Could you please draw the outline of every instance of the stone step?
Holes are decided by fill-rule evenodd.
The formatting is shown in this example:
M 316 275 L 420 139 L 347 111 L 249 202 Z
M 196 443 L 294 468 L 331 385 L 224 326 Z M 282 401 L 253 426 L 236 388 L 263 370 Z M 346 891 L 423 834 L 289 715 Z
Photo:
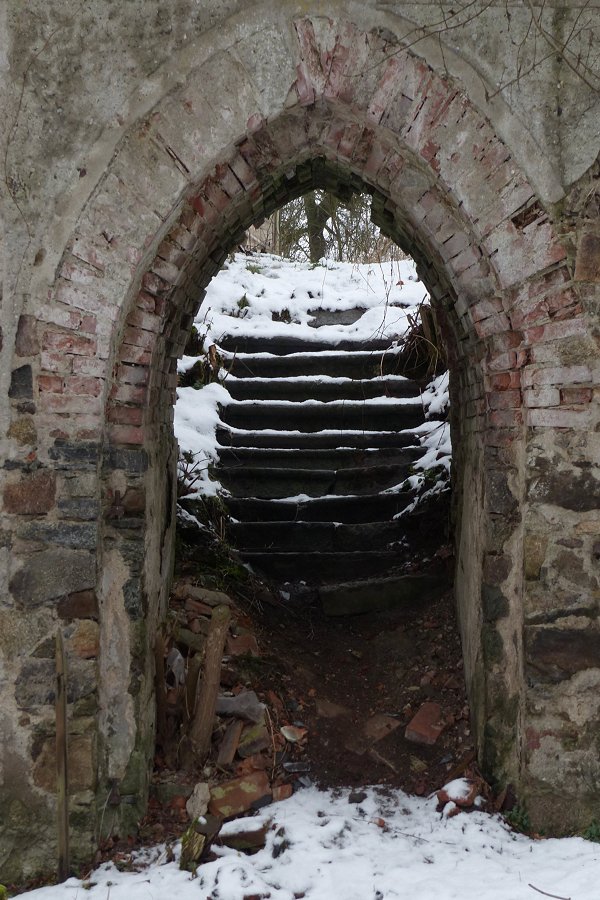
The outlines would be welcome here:
M 303 494 L 313 497 L 335 494 L 340 495 L 368 495 L 393 487 L 403 481 L 410 473 L 410 464 L 403 467 L 395 465 L 374 466 L 339 469 L 309 469 L 239 467 L 220 470 L 220 479 L 224 487 L 233 495 L 238 497 L 281 498 Z
M 231 544 L 240 550 L 269 551 L 285 552 L 316 551 L 331 552 L 369 550 L 396 550 L 402 556 L 402 547 L 406 532 L 404 520 L 349 524 L 339 524 L 332 522 L 270 522 L 248 521 L 232 523 L 228 526 L 228 538 Z
M 394 515 L 403 511 L 415 495 L 411 490 L 385 494 L 342 496 L 337 496 L 296 500 L 273 500 L 250 497 L 240 498 L 234 497 L 224 498 L 230 515 L 239 522 L 256 521 L 268 522 L 283 521 L 338 522 L 350 524 L 355 523 L 378 522 L 392 519 Z
M 421 395 L 419 385 L 414 381 L 398 376 L 378 377 L 370 380 L 360 379 L 332 379 L 326 376 L 291 378 L 227 378 L 224 385 L 234 400 L 287 400 L 302 401 L 312 399 L 324 402 L 340 400 L 364 400 L 383 396 L 399 398 L 417 398 Z
M 342 571 L 345 578 L 360 579 L 389 575 L 393 567 L 401 564 L 401 560 L 395 551 L 310 552 L 264 552 L 242 551 L 239 556 L 255 570 L 274 580 L 281 582 L 296 582 L 301 581 L 309 585 L 321 585 L 339 581 Z
M 216 431 L 217 441 L 221 448 L 243 448 L 287 449 L 308 450 L 337 450 L 341 448 L 350 448 L 364 450 L 374 448 L 413 448 L 419 441 L 410 428 L 399 432 L 390 431 L 342 430 L 337 429 L 318 432 L 280 431 L 276 429 L 267 429 L 259 430 L 230 428 L 220 424 Z
M 332 343 L 325 341 L 308 341 L 304 338 L 292 336 L 268 336 L 224 334 L 219 339 L 219 348 L 227 353 L 236 354 L 270 353 L 276 355 L 282 355 L 301 352 L 319 353 L 332 350 Z M 380 353 L 390 350 L 393 338 L 373 339 L 365 344 L 365 341 L 349 340 L 341 341 L 335 344 L 335 351 L 357 351 L 364 350 L 375 353 Z
M 409 466 L 422 456 L 423 450 L 418 446 L 375 448 L 370 449 L 352 448 L 338 449 L 332 457 L 331 449 L 288 449 L 256 447 L 220 448 L 219 453 L 219 473 L 237 467 L 253 468 L 324 469 L 331 465 L 333 458 L 338 471 L 345 468 L 367 467 L 383 465 Z M 413 436 L 413 444 L 417 445 L 417 437 Z
M 319 352 L 297 352 L 284 355 L 274 355 L 269 353 L 239 354 L 223 354 L 223 368 L 238 378 L 278 378 L 321 375 L 354 379 L 363 379 L 394 374 L 403 374 L 399 370 L 400 364 L 398 351 L 394 349 L 386 352 L 358 350 L 342 352 L 338 349 L 330 350 Z
M 332 616 L 341 616 L 362 614 L 417 605 L 423 602 L 424 606 L 431 596 L 451 587 L 451 580 L 444 574 L 433 573 L 428 575 L 402 575 L 379 579 L 326 585 L 318 590 L 324 614 Z
M 421 401 L 406 400 L 379 404 L 377 400 L 367 401 L 320 403 L 316 401 L 301 403 L 237 401 L 228 404 L 221 409 L 220 418 L 222 423 L 241 429 L 274 429 L 288 431 L 317 432 L 325 429 L 380 431 L 397 431 L 416 427 L 425 421 Z

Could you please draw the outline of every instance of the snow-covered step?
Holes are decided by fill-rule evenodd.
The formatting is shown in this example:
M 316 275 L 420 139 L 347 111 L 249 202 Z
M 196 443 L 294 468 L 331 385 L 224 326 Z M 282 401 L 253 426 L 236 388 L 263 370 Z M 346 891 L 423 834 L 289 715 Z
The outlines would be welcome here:
M 396 398 L 417 398 L 421 395 L 418 383 L 401 376 L 386 376 L 367 379 L 334 378 L 327 376 L 298 376 L 285 378 L 241 378 L 231 377 L 226 379 L 225 386 L 234 400 L 287 400 L 302 401 L 313 399 L 325 402 L 339 400 L 347 400 L 360 401 L 384 396 Z
M 331 449 L 300 449 L 293 447 L 286 449 L 245 446 L 233 448 L 222 447 L 219 451 L 219 460 L 220 472 L 238 467 L 250 468 L 291 469 L 324 469 L 331 465 L 332 459 Z M 350 447 L 336 449 L 334 460 L 338 471 L 345 468 L 359 468 L 364 471 L 372 466 L 391 465 L 402 467 L 410 466 L 413 462 L 422 456 L 423 450 L 415 445 L 405 447 L 373 447 L 364 449 Z M 416 435 L 412 440 L 416 443 Z
M 344 430 L 395 431 L 416 427 L 423 422 L 423 410 L 421 402 L 412 398 L 379 398 L 369 400 L 320 402 L 313 400 L 301 402 L 269 401 L 233 401 L 225 406 L 220 415 L 222 423 L 238 428 L 252 428 L 257 430 L 273 428 L 306 432 L 320 432 L 323 428 Z
M 221 349 L 229 353 L 244 353 L 265 352 L 277 355 L 281 355 L 299 352 L 305 352 L 308 348 L 315 353 L 331 350 L 332 346 L 331 341 L 318 341 L 318 331 L 315 331 L 315 340 L 306 341 L 306 336 L 288 336 L 274 335 L 270 336 L 235 334 L 224 334 L 219 337 L 219 345 Z M 355 339 L 339 340 L 334 346 L 337 351 L 355 351 L 364 349 L 366 342 L 370 351 L 382 353 L 390 348 L 390 338 L 379 339 L 375 338 L 365 342 L 361 335 L 357 335 Z
M 415 495 L 410 489 L 386 494 L 356 495 L 349 496 L 329 495 L 317 498 L 311 498 L 305 495 L 271 500 L 252 497 L 231 497 L 227 499 L 227 507 L 232 517 L 238 521 L 290 522 L 299 521 L 342 522 L 346 523 L 379 522 L 391 519 L 405 510 Z
M 233 467 L 222 469 L 220 479 L 224 487 L 235 496 L 252 496 L 260 498 L 284 498 L 291 495 L 305 494 L 312 497 L 335 494 L 340 495 L 354 495 L 371 494 L 396 486 L 410 474 L 410 463 L 402 467 L 395 465 L 373 465 L 364 468 L 320 469 L 281 468 Z
M 253 568 L 267 574 L 270 578 L 282 582 L 294 582 L 305 581 L 306 583 L 327 584 L 339 582 L 341 571 L 346 580 L 358 578 L 384 577 L 390 574 L 400 561 L 397 553 L 393 551 L 309 552 L 290 552 L 284 553 L 268 551 L 262 552 L 242 551 L 239 556 Z
M 228 527 L 228 538 L 232 545 L 241 550 L 292 552 L 308 551 L 345 552 L 364 550 L 394 550 L 401 558 L 406 530 L 406 524 L 400 520 L 391 521 L 345 524 L 334 522 L 307 522 L 303 521 L 283 522 L 262 522 L 258 521 L 232 522 Z
M 217 442 L 222 448 L 233 447 L 246 448 L 250 447 L 276 449 L 323 450 L 327 449 L 336 450 L 347 448 L 357 449 L 378 448 L 404 448 L 418 446 L 418 438 L 410 428 L 401 432 L 387 431 L 349 430 L 344 431 L 329 428 L 314 432 L 303 432 L 296 430 L 263 429 L 259 431 L 220 425 L 216 431 Z
M 279 378 L 301 376 L 324 376 L 363 379 L 393 374 L 403 374 L 400 370 L 400 351 L 389 347 L 384 351 L 379 351 L 360 349 L 342 352 L 339 348 L 317 352 L 305 350 L 284 355 L 278 355 L 267 352 L 245 353 L 223 353 L 223 369 L 236 377 L 274 377 Z

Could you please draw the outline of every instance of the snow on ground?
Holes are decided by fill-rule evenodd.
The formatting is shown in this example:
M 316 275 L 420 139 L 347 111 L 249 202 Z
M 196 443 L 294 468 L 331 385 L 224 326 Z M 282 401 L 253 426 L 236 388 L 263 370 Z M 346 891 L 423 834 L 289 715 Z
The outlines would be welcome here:
M 269 254 L 246 255 L 238 252 L 210 283 L 194 324 L 205 340 L 205 349 L 226 335 L 269 337 L 295 337 L 307 342 L 330 342 L 333 352 L 340 341 L 355 342 L 358 352 L 366 341 L 386 337 L 392 346 L 415 321 L 419 304 L 428 301 L 427 291 L 419 280 L 412 260 L 358 265 L 328 261 L 313 267 Z M 232 402 L 225 388 L 215 383 L 199 389 L 178 387 L 174 427 L 181 451 L 191 454 L 201 470 L 194 495 L 214 495 L 222 489 L 219 483 L 210 479 L 207 467 L 217 459 L 216 429 L 218 422 L 218 405 Z M 422 438 L 427 451 L 424 469 L 440 454 L 446 454 L 444 465 L 448 470 L 450 463 L 449 427 L 439 432 L 439 423 L 432 424 Z M 312 326 L 316 310 L 331 312 L 352 309 L 365 310 L 356 323 Z M 422 397 L 431 414 L 441 411 L 448 379 L 444 386 L 442 382 Z M 372 403 L 411 403 L 415 400 L 380 399 L 368 401 L 345 401 L 346 405 Z M 180 372 L 186 371 L 198 360 L 185 355 L 178 366 Z M 314 380 L 344 383 L 344 379 L 313 376 Z M 222 383 L 233 377 L 227 374 L 227 353 Z M 419 484 L 423 484 L 423 476 L 412 476 Z M 316 401 L 305 401 L 306 405 L 316 405 Z M 305 376 L 294 380 L 308 381 Z M 251 357 L 268 355 L 252 353 Z M 283 313 L 286 321 L 278 321 Z
M 600 845 L 579 838 L 535 840 L 513 833 L 500 817 L 479 812 L 461 813 L 451 818 L 436 812 L 436 798 L 424 799 L 378 788 L 364 790 L 367 796 L 358 804 L 350 804 L 347 791 L 320 791 L 314 787 L 299 791 L 292 798 L 262 809 L 255 817 L 226 823 L 223 830 L 233 832 L 268 824 L 266 846 L 252 857 L 225 847 L 216 848 L 219 859 L 201 865 L 194 876 L 179 870 L 177 862 L 167 863 L 164 848 L 155 848 L 139 854 L 139 872 L 119 872 L 111 863 L 101 867 L 85 882 L 72 878 L 60 886 L 42 888 L 22 895 L 27 900 L 158 900 L 173 896 L 180 900 L 244 900 L 250 898 L 325 900 L 534 900 L 545 895 L 572 900 L 597 900 L 600 874 Z
M 246 255 L 237 253 L 210 284 L 195 321 L 196 328 L 202 333 L 208 332 L 212 341 L 218 343 L 223 335 L 271 337 L 282 336 L 298 338 L 308 342 L 325 341 L 335 345 L 342 340 L 360 342 L 380 338 L 394 339 L 405 332 L 418 304 L 429 299 L 425 287 L 419 280 L 412 260 L 374 264 L 355 264 L 326 261 L 316 266 L 291 261 L 269 254 Z M 350 310 L 357 308 L 366 310 L 357 322 L 349 325 L 324 325 L 314 329 L 309 323 L 314 319 L 309 312 Z M 289 321 L 273 321 L 273 315 L 280 317 L 283 313 Z

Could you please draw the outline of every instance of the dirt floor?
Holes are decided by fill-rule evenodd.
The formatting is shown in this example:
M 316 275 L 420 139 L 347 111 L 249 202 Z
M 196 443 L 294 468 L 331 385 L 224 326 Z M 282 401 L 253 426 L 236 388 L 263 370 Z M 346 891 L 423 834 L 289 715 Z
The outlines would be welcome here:
M 174 839 L 190 824 L 186 801 L 197 781 L 227 786 L 244 777 L 266 778 L 269 786 L 248 807 L 248 812 L 310 784 L 359 790 L 363 785 L 384 785 L 427 796 L 458 775 L 476 775 L 451 579 L 453 561 L 446 545 L 432 557 L 430 539 L 421 558 L 417 555 L 411 563 L 410 573 L 446 572 L 445 587 L 438 595 L 390 611 L 335 618 L 325 617 L 310 591 L 302 602 L 286 603 L 276 585 L 265 583 L 238 564 L 234 551 L 209 536 L 182 530 L 179 559 L 169 618 L 200 637 L 208 632 L 214 590 L 225 591 L 232 601 L 232 620 L 222 661 L 220 693 L 235 696 L 252 690 L 266 707 L 264 727 L 254 750 L 234 752 L 224 763 L 222 757 L 226 742 L 231 738 L 231 718 L 215 718 L 211 754 L 201 768 L 184 763 L 186 738 L 185 685 L 176 685 L 167 665 L 166 730 L 158 739 L 148 817 L 142 824 L 139 841 Z M 164 659 L 173 649 L 181 652 L 187 673 L 193 666 L 194 651 L 185 645 L 177 626 L 165 638 Z M 433 727 L 415 740 L 409 729 L 415 715 L 424 709 L 435 712 Z M 109 841 L 103 849 L 107 854 L 121 844 Z M 245 724 L 241 740 L 252 726 Z
M 274 689 L 282 698 L 288 718 L 309 729 L 303 757 L 309 767 L 309 778 L 323 787 L 386 784 L 425 795 L 444 785 L 450 771 L 473 755 L 452 589 L 426 603 L 392 611 L 328 620 L 316 607 L 290 612 L 281 607 L 265 606 L 258 620 L 259 644 L 274 665 L 256 682 L 260 690 Z M 422 705 L 428 702 L 438 702 L 445 727 L 433 746 L 406 739 L 405 728 Z

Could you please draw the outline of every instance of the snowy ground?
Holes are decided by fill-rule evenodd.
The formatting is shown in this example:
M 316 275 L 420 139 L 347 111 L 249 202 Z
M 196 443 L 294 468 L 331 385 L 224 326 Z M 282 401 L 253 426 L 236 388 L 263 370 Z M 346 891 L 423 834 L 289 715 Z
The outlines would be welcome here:
M 73 878 L 58 887 L 47 887 L 22 895 L 30 900 L 156 900 L 172 897 L 181 900 L 295 900 L 512 900 L 533 900 L 546 896 L 577 900 L 597 900 L 599 895 L 600 845 L 577 838 L 535 841 L 512 832 L 502 820 L 477 811 L 450 817 L 436 812 L 436 798 L 423 799 L 371 788 L 359 804 L 350 804 L 347 791 L 323 792 L 313 788 L 301 790 L 290 799 L 265 808 L 252 818 L 242 820 L 243 828 L 268 826 L 266 846 L 252 857 L 227 848 L 217 848 L 219 859 L 199 866 L 195 877 L 178 869 L 177 861 L 167 863 L 164 848 L 153 848 L 138 855 L 139 871 L 121 873 L 111 864 L 100 867 L 86 883 Z M 240 831 L 240 821 L 225 824 L 224 831 Z
M 270 337 L 293 337 L 308 342 L 330 342 L 333 351 L 341 341 L 355 343 L 357 351 L 370 340 L 384 338 L 393 346 L 416 321 L 420 304 L 428 302 L 428 296 L 411 260 L 357 265 L 328 261 L 314 267 L 267 254 L 246 255 L 238 253 L 211 282 L 195 321 L 195 326 L 204 339 L 205 351 L 212 342 L 218 344 L 224 335 Z M 216 460 L 218 450 L 215 433 L 218 422 L 218 405 L 231 402 L 224 386 L 215 383 L 198 390 L 191 387 L 178 389 L 175 410 L 175 433 L 182 451 L 189 453 L 205 470 L 196 484 L 197 494 L 214 495 L 222 488 L 208 477 L 208 465 Z M 424 409 L 433 423 L 422 426 L 420 439 L 427 452 L 415 468 L 428 469 L 436 466 L 449 471 L 451 456 L 449 424 L 434 422 L 448 405 L 448 379 L 446 374 L 435 380 L 423 394 Z M 317 311 L 337 312 L 352 309 L 365 310 L 355 323 L 311 326 Z M 180 362 L 178 371 L 187 371 L 196 361 L 196 357 L 185 356 Z M 447 486 L 447 480 L 435 482 L 427 493 L 435 493 Z M 412 476 L 411 487 L 424 487 L 424 475 Z M 223 370 L 224 385 L 230 376 Z

